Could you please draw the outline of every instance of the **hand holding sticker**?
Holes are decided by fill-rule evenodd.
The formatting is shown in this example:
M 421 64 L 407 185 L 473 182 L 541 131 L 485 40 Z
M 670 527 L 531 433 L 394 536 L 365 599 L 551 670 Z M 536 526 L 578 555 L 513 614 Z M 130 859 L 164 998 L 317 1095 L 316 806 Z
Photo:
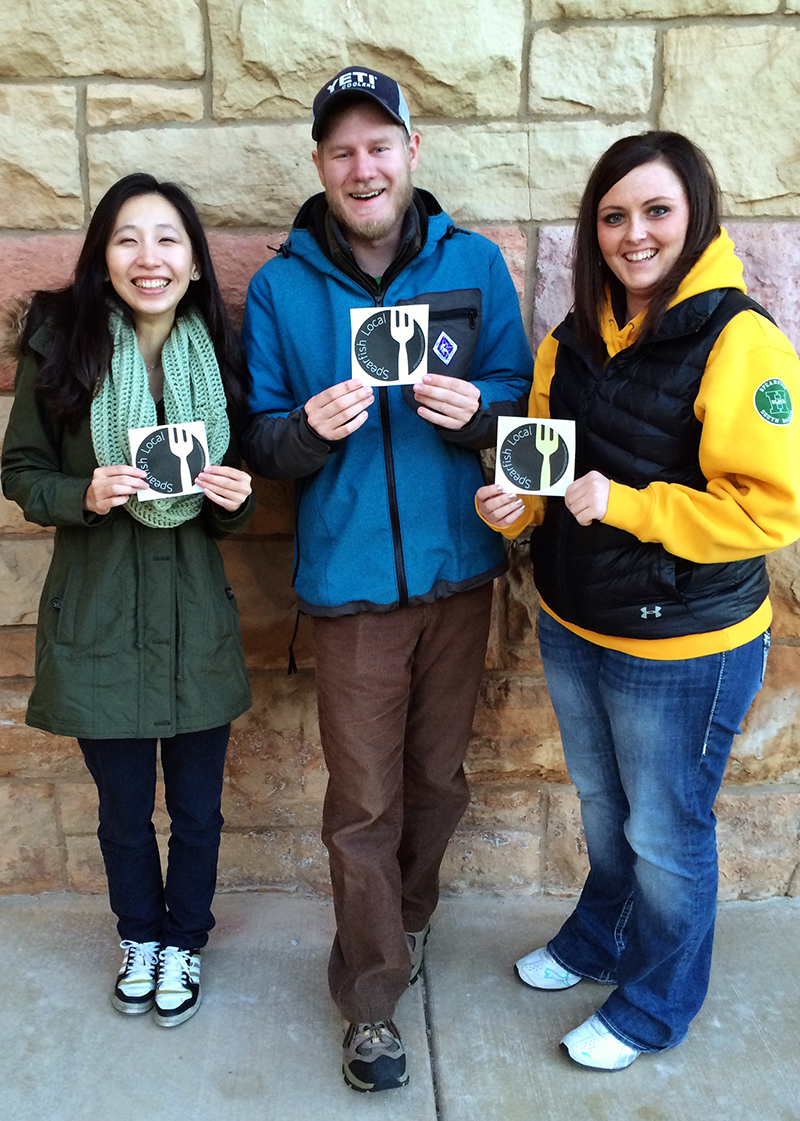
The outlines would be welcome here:
M 373 389 L 363 385 L 359 379 L 352 379 L 330 387 L 309 399 L 304 407 L 309 426 L 320 437 L 327 440 L 340 440 L 351 434 L 367 420 L 367 409 L 374 401 Z
M 422 419 L 449 429 L 461 429 L 473 418 L 479 407 L 480 401 L 480 389 L 475 383 L 441 374 L 432 374 L 426 373 L 413 387 L 414 398 L 419 406 L 418 413 Z

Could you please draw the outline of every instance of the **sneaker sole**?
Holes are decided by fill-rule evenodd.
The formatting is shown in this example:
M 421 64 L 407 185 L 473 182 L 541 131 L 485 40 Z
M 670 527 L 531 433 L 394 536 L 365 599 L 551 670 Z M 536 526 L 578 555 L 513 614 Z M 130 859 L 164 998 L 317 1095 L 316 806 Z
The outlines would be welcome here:
M 201 1005 L 202 995 L 202 990 L 198 995 L 196 1002 L 189 1008 L 182 1012 L 171 1016 L 167 1013 L 161 1012 L 156 1004 L 156 1022 L 160 1027 L 168 1028 L 180 1025 L 195 1015 Z
M 354 1076 L 348 1072 L 347 1068 L 343 1064 L 342 1071 L 345 1084 L 355 1091 L 361 1093 L 381 1092 L 397 1088 L 402 1088 L 408 1084 L 409 1080 L 409 1076 L 407 1071 L 403 1077 L 389 1084 L 385 1085 L 369 1084 L 363 1083 Z
M 527 987 L 540 992 L 563 992 L 568 991 L 581 982 L 585 978 L 580 978 L 570 985 L 554 987 L 547 987 L 535 985 L 523 977 L 515 964 L 513 968 L 515 974 L 519 981 Z
M 626 1066 L 611 1068 L 591 1065 L 580 1061 L 574 1058 L 565 1044 L 562 1041 L 559 1045 L 561 1050 L 569 1059 L 574 1064 L 586 1070 L 598 1073 L 611 1074 L 615 1074 L 628 1069 L 631 1064 L 638 1058 L 638 1053 Z
M 115 995 L 117 994 L 111 994 L 111 1000 L 112 1006 L 119 1012 L 126 1015 L 138 1015 L 148 1013 L 153 1007 L 155 1002 L 154 997 L 152 997 L 139 1003 L 132 1003 L 122 1000 Z

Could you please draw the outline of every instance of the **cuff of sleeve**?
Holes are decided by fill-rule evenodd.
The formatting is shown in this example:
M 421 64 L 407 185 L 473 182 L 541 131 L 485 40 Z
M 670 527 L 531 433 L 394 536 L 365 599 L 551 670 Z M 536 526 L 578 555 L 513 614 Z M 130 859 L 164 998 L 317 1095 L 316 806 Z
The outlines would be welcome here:
M 236 511 L 228 511 L 207 499 L 213 518 L 220 531 L 226 535 L 240 531 L 249 520 L 254 511 L 256 502 L 255 494 L 251 492 Z
M 470 420 L 460 428 L 452 429 L 434 423 L 435 430 L 446 440 L 457 443 L 470 441 L 473 436 L 479 433 L 488 414 L 480 397 L 477 408 Z
M 610 484 L 608 504 L 603 523 L 630 532 L 642 540 L 646 540 L 646 528 L 650 512 L 650 501 L 646 490 L 639 490 L 616 482 L 612 480 Z
M 468 434 L 474 429 L 478 427 L 482 418 L 486 415 L 486 410 L 481 396 L 479 396 L 475 413 L 459 431 Z
M 503 527 L 498 526 L 484 518 L 479 509 L 477 497 L 474 501 L 475 509 L 478 516 L 490 529 L 500 533 L 506 540 L 515 540 L 528 526 L 540 524 L 543 517 L 544 509 L 543 500 L 537 496 L 524 496 L 522 498 L 525 508 L 517 520 L 509 526 Z
M 332 453 L 338 450 L 344 444 L 346 437 L 337 441 L 328 440 L 320 436 L 311 426 L 304 408 L 300 408 L 300 434 L 301 442 L 306 448 L 315 452 L 325 451 Z
M 91 477 L 80 478 L 66 477 L 59 488 L 57 503 L 57 509 L 52 511 L 54 525 L 65 526 L 92 526 L 101 524 L 106 516 L 95 513 L 84 508 L 84 500 L 86 492 L 92 481 Z

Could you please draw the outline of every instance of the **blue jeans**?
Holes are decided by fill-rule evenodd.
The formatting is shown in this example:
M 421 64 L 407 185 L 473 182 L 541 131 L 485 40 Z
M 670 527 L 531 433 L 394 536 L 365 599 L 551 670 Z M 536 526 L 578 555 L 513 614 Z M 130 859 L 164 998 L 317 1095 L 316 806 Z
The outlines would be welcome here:
M 560 728 L 567 766 L 579 794 L 591 868 L 576 908 L 548 947 L 560 965 L 581 976 L 617 986 L 598 1013 L 613 1035 L 641 1051 L 659 1051 L 679 1045 L 703 1002 L 708 988 L 718 882 L 714 803 L 735 734 L 763 680 L 770 632 L 730 651 L 693 659 L 655 661 L 605 649 L 578 637 L 541 610 L 539 620 L 539 638 L 548 687 Z
M 117 928 L 121 938 L 139 942 L 155 941 L 185 949 L 203 948 L 215 923 L 210 909 L 215 889 L 220 833 L 223 822 L 220 806 L 224 767 L 230 724 L 160 740 L 166 804 L 171 821 L 167 875 L 163 881 L 157 842 L 152 821 L 156 782 L 156 739 L 78 740 L 89 770 L 96 783 L 99 795 L 99 840 L 107 874 L 110 905 L 118 920 Z

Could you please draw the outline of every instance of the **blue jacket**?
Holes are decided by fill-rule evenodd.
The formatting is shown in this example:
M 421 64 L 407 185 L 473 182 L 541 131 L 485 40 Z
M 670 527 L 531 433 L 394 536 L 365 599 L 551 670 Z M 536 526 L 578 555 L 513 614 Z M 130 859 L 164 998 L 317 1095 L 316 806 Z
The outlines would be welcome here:
M 342 615 L 364 610 L 383 611 L 436 599 L 489 582 L 506 568 L 502 540 L 474 514 L 474 492 L 485 482 L 478 449 L 494 445 L 497 414 L 525 411 L 533 364 L 512 282 L 497 246 L 479 235 L 456 228 L 431 195 L 416 190 L 398 256 L 381 279 L 381 286 L 361 271 L 327 211 L 324 195 L 315 195 L 300 210 L 288 241 L 250 281 L 243 331 L 253 383 L 250 406 L 254 414 L 243 436 L 243 453 L 253 470 L 270 478 L 296 478 L 295 584 L 302 610 L 313 615 Z M 308 425 L 303 406 L 311 396 L 350 377 L 350 308 L 425 302 L 430 308 L 428 371 L 471 379 L 481 387 L 481 408 L 466 428 L 456 432 L 427 423 L 417 415 L 413 394 L 407 387 L 378 388 L 366 422 L 350 436 L 334 443 L 320 438 Z M 432 349 L 442 329 L 457 346 L 448 366 Z

